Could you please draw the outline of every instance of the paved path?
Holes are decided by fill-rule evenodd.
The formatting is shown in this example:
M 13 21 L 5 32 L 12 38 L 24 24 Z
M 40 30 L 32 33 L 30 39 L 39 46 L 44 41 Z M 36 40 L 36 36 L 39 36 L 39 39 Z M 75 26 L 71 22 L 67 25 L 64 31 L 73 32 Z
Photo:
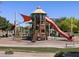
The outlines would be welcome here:
M 29 52 L 13 52 L 15 53 L 10 55 L 6 54 L 5 53 L 4 51 L 0 51 L 0 57 L 52 57 L 56 54 L 54 53 L 39 53 L 39 52 L 37 53 L 33 52 L 35 53 Z

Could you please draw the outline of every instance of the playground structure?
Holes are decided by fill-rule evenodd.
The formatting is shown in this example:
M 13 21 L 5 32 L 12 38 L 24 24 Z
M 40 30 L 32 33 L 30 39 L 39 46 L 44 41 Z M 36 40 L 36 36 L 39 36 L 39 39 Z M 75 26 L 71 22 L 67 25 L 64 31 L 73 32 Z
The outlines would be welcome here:
M 38 6 L 37 10 L 36 10 L 31 14 L 32 20 L 32 31 L 31 29 L 32 33 L 32 39 L 33 37 L 32 41 L 41 40 L 47 40 L 47 31 L 46 26 L 47 28 L 45 17 L 47 15 L 46 12 L 45 12 L 39 7 Z
M 68 34 L 62 31 L 55 23 L 55 22 L 48 17 L 47 18 L 47 13 L 44 11 L 39 7 L 31 14 L 30 18 L 31 17 L 31 19 L 29 18 L 31 21 L 32 19 L 32 28 L 30 30 L 30 36 L 32 36 L 32 42 L 34 42 L 38 40 L 47 40 L 49 38 L 47 38 L 49 31 L 48 26 L 47 22 L 48 23 L 52 26 L 54 30 L 58 32 L 58 33 L 64 37 L 69 41 L 73 41 L 72 37 L 73 39 L 73 36 L 71 36 Z

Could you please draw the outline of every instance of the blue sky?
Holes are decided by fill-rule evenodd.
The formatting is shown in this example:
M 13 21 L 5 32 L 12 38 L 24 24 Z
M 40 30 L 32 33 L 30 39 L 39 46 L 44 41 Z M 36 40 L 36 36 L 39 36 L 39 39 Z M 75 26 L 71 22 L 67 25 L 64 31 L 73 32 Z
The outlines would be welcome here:
M 20 15 L 20 12 L 22 14 L 29 15 L 35 10 L 37 6 L 39 6 L 45 11 L 46 11 L 48 16 L 52 18 L 68 17 L 71 17 L 72 16 L 76 18 L 79 18 L 79 3 L 77 0 L 76 2 L 74 1 L 69 2 L 71 1 L 66 2 L 68 1 L 62 1 L 64 2 L 60 1 L 61 2 L 55 1 L 57 2 L 53 1 L 27 1 L 21 2 L 23 1 L 19 2 L 21 1 L 13 2 L 7 1 L 9 2 L 1 2 L 0 5 L 0 16 L 3 16 L 4 17 L 12 23 L 14 22 L 15 18 L 15 11 L 16 13 L 17 24 L 18 23 L 23 21 L 23 19 Z M 24 23 L 22 24 L 20 25 L 22 26 L 26 26 L 29 24 Z

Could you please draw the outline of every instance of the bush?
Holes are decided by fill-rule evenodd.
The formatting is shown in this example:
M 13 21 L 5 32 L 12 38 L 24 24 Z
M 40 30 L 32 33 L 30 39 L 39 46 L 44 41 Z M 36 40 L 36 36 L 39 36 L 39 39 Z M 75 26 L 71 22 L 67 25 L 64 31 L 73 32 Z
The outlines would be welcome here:
M 63 57 L 63 53 L 65 52 L 59 51 L 57 53 L 56 51 L 55 57 Z
M 14 54 L 12 49 L 9 49 L 5 51 L 5 54 Z

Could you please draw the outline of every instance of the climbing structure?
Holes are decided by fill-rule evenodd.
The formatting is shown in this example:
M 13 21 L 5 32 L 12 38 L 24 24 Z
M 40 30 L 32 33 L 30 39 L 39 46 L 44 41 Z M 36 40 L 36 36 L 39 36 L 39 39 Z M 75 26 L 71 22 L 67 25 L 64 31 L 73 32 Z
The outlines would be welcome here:
M 45 21 L 46 12 L 44 11 L 39 7 L 31 14 L 32 22 L 32 41 L 41 40 L 47 40 L 47 36 L 46 25 L 46 19 Z

